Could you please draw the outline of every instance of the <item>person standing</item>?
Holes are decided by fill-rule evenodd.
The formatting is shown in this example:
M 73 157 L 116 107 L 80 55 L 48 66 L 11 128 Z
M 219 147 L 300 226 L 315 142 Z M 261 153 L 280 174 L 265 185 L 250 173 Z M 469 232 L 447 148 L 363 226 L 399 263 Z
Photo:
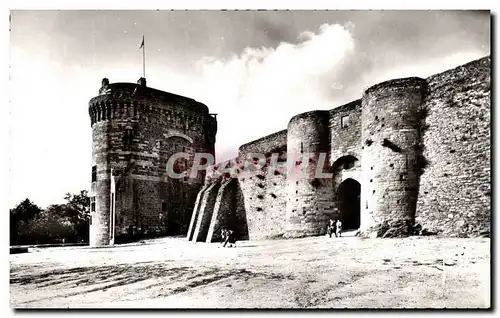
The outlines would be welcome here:
M 221 231 L 221 245 L 225 243 L 226 239 L 226 232 L 225 228 L 222 228 Z
M 228 247 L 234 247 L 232 246 L 236 247 L 236 240 L 234 231 L 232 230 L 233 229 L 229 230 L 229 242 L 230 246 Z
M 230 230 L 226 229 L 225 232 L 224 236 L 224 240 L 223 247 L 227 247 L 225 246 L 229 243 L 230 237 Z
M 335 224 L 334 220 L 330 219 L 329 222 L 329 223 L 327 227 L 327 232 L 330 238 L 333 236 L 331 235 L 335 233 Z
M 341 237 L 342 227 L 342 222 L 339 220 L 337 220 L 335 226 L 335 236 L 337 237 Z
M 235 239 L 235 235 L 233 230 L 232 229 L 228 229 L 227 231 L 226 229 L 226 235 L 223 247 L 224 247 L 228 244 L 230 245 L 227 247 L 233 247 L 233 243 L 235 247 L 235 243 L 236 241 Z

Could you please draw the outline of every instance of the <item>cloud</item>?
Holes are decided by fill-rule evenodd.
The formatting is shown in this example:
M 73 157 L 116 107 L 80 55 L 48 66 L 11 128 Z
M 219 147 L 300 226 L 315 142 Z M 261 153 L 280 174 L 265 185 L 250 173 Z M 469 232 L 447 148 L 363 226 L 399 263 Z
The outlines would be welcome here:
M 288 25 L 277 19 L 267 18 L 261 17 L 257 15 L 255 21 L 255 31 L 263 33 L 268 40 L 273 43 L 279 43 L 288 39 L 293 39 L 294 35 L 291 33 L 293 33 Z
M 207 104 L 212 112 L 218 113 L 218 128 L 216 148 L 217 161 L 227 159 L 235 155 L 240 145 L 286 128 L 290 118 L 296 114 L 317 109 L 331 109 L 361 97 L 366 88 L 383 81 L 396 78 L 415 76 L 426 77 L 481 57 L 484 53 L 473 47 L 449 50 L 443 47 L 439 54 L 425 52 L 429 46 L 414 45 L 410 47 L 389 41 L 367 37 L 371 31 L 362 24 L 358 29 L 352 21 L 348 21 L 344 24 L 322 24 L 318 29 L 305 31 L 298 34 L 295 43 L 283 42 L 276 46 L 248 47 L 226 59 L 204 57 L 195 63 L 195 76 L 199 85 L 191 92 L 187 92 L 188 96 L 193 96 Z M 370 28 L 382 28 L 386 26 L 381 21 Z M 423 42 L 418 33 L 412 42 Z
M 241 53 L 224 60 L 206 57 L 196 62 L 196 68 L 201 78 L 202 92 L 196 92 L 197 98 L 208 104 L 211 110 L 219 113 L 218 152 L 228 156 L 231 151 L 227 148 L 232 147 L 234 155 L 238 146 L 245 143 L 284 128 L 293 115 L 313 109 L 329 109 L 334 107 L 330 94 L 326 93 L 324 86 L 331 90 L 333 84 L 338 91 L 343 89 L 342 79 L 335 76 L 337 70 L 345 66 L 355 50 L 355 43 L 352 32 L 353 26 L 351 22 L 347 27 L 337 24 L 322 24 L 318 30 L 302 32 L 298 37 L 298 43 L 294 44 L 283 42 L 276 47 L 245 48 Z M 218 160 L 228 159 L 219 156 Z

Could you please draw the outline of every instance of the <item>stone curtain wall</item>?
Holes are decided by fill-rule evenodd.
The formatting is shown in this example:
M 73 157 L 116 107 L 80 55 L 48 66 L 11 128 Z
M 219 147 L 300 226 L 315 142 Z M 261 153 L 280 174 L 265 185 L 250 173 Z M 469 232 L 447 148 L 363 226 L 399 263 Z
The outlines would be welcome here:
M 279 152 L 281 148 L 286 147 L 287 141 L 287 130 L 283 130 L 261 138 L 243 145 L 239 147 L 239 157 L 244 158 L 247 154 L 252 153 L 259 153 L 266 154 L 278 151 Z
M 91 235 L 91 246 L 109 245 L 109 221 L 110 215 L 109 180 L 112 169 L 116 180 L 116 213 L 115 230 L 117 241 L 122 237 L 161 235 L 186 233 L 198 191 L 203 184 L 204 174 L 200 173 L 196 179 L 177 180 L 169 179 L 166 173 L 168 160 L 172 154 L 179 152 L 193 153 L 200 152 L 214 153 L 216 126 L 215 119 L 209 115 L 206 106 L 191 99 L 149 88 L 145 86 L 126 83 L 106 84 L 105 93 L 93 98 L 89 104 L 89 112 L 93 134 L 93 166 L 97 165 L 98 179 L 91 187 L 91 196 L 96 196 L 96 212 L 92 214 Z
M 447 236 L 476 236 L 483 232 L 488 232 L 490 228 L 491 216 L 491 144 L 490 63 L 490 57 L 481 59 L 428 78 L 428 94 L 423 107 L 426 114 L 424 120 L 425 128 L 422 135 L 424 147 L 423 154 L 428 163 L 421 178 L 416 219 L 424 227 Z
M 330 145 L 330 166 L 332 166 L 334 162 L 343 156 L 348 155 L 352 155 L 360 160 L 361 148 L 361 100 L 357 100 L 335 108 L 331 110 L 329 115 Z M 342 125 L 344 119 L 348 118 L 348 125 Z
M 329 119 L 330 140 L 329 171 L 333 173 L 332 184 L 322 189 L 323 193 L 322 198 L 327 209 L 325 212 L 329 218 L 336 219 L 340 219 L 339 202 L 340 198 L 337 195 L 338 188 L 342 182 L 348 178 L 352 178 L 361 183 L 360 177 L 361 165 L 360 167 L 361 149 L 361 99 L 354 101 L 330 110 Z M 344 164 L 352 162 L 353 161 L 354 167 L 344 166 Z M 349 120 L 345 124 L 345 119 Z
M 218 182 L 223 182 L 218 192 L 216 199 L 210 201 L 206 199 L 206 205 L 201 204 L 206 196 L 207 189 L 202 193 L 198 210 L 193 216 L 191 222 L 195 222 L 201 215 L 210 214 L 211 222 L 205 239 L 212 242 L 220 240 L 220 230 L 222 226 L 234 229 L 238 239 L 261 239 L 282 237 L 284 233 L 285 216 L 283 212 L 285 208 L 285 176 L 284 171 L 268 171 L 268 165 L 261 170 L 248 173 L 242 173 L 230 180 L 221 172 L 224 167 L 238 162 L 243 163 L 245 158 L 252 153 L 267 155 L 267 165 L 273 153 L 278 154 L 278 162 L 286 162 L 286 129 L 264 137 L 241 146 L 239 150 L 239 157 L 219 164 L 208 169 L 206 177 L 206 186 Z M 192 232 L 196 232 L 196 226 Z M 200 222 L 199 226 L 204 227 Z M 192 239 L 189 235 L 187 239 Z
M 418 223 L 428 230 L 447 235 L 475 236 L 488 231 L 490 222 L 490 58 L 488 57 L 431 77 L 426 80 L 417 78 L 398 79 L 378 84 L 368 89 L 363 98 L 328 111 L 314 111 L 295 116 L 290 122 L 288 129 L 241 146 L 239 156 L 243 157 L 250 152 L 268 153 L 286 141 L 287 158 L 293 161 L 292 152 L 328 152 L 329 171 L 334 173 L 333 179 L 317 181 L 309 174 L 303 180 L 279 175 L 265 177 L 256 174 L 238 178 L 244 205 L 236 204 L 245 212 L 250 239 L 305 236 L 324 234 L 328 217 L 338 218 L 338 186 L 347 179 L 353 179 L 361 183 L 361 198 L 360 203 L 361 227 L 365 229 L 385 223 Z
M 235 180 L 234 187 L 235 187 L 234 208 L 234 216 L 233 223 L 234 229 L 237 235 L 237 239 L 242 240 L 246 240 L 250 239 L 249 234 L 248 220 L 247 213 L 245 207 L 244 196 L 241 187 L 241 183 Z M 268 223 L 272 225 L 274 223 Z
M 242 202 L 243 205 L 237 203 L 238 215 L 240 219 L 246 216 L 246 222 L 241 223 L 247 226 L 248 235 L 251 240 L 265 239 L 282 237 L 284 235 L 285 217 L 284 213 L 286 206 L 285 184 L 286 176 L 284 171 L 268 171 L 266 166 L 259 172 L 252 173 L 248 175 L 241 175 L 238 179 L 241 192 L 237 193 L 237 202 Z M 240 160 L 245 158 L 249 153 L 259 153 L 266 155 L 268 164 L 270 160 L 270 156 L 274 153 L 278 154 L 278 162 L 282 163 L 286 162 L 287 150 L 287 130 L 283 130 L 241 146 L 239 149 L 239 156 Z
M 249 239 L 254 240 L 283 237 L 284 232 L 285 220 L 285 216 L 284 212 L 286 207 L 285 182 L 285 176 L 281 174 L 273 175 L 253 174 L 239 179 L 244 207 L 239 214 L 245 213 L 248 226 L 248 231 Z

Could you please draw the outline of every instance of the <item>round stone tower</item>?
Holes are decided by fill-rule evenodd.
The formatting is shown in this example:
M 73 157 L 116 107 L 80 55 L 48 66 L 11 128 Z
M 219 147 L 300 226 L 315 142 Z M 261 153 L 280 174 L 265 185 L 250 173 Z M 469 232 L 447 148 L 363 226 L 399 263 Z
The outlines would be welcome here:
M 294 116 L 288 124 L 287 137 L 287 151 L 288 173 L 286 181 L 286 216 L 285 237 L 299 237 L 318 234 L 326 227 L 328 217 L 325 215 L 321 190 L 324 186 L 325 180 L 316 178 L 316 174 L 321 153 L 327 154 L 329 146 L 329 111 L 313 111 Z M 324 162 L 328 163 L 328 158 L 324 157 Z
M 167 165 L 172 163 L 176 174 L 189 169 L 193 162 L 194 154 L 199 152 L 214 154 L 214 148 L 217 125 L 215 117 L 210 114 L 206 106 L 192 99 L 146 87 L 146 79 L 142 78 L 136 83 L 111 83 L 104 78 L 98 95 L 89 101 L 89 112 L 92 130 L 92 175 L 90 195 L 91 199 L 90 246 L 103 246 L 140 237 L 186 233 L 196 195 L 203 183 L 205 173 L 201 172 L 194 178 L 187 177 L 177 178 L 167 171 Z M 184 152 L 183 159 L 169 162 L 172 154 Z
M 422 103 L 425 94 L 426 86 L 425 80 L 420 78 L 405 78 L 384 82 L 371 87 L 365 91 L 362 101 L 362 123 L 361 132 L 362 152 L 361 229 L 366 230 L 373 226 L 386 222 L 414 222 L 418 192 L 418 176 L 417 161 L 419 138 L 419 107 Z

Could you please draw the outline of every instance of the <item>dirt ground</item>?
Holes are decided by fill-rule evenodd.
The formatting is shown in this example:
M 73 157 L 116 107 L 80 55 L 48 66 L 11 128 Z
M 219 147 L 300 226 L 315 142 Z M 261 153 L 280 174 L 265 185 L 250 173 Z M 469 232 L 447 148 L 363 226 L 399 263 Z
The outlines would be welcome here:
M 10 255 L 11 306 L 17 308 L 247 308 L 490 308 L 490 240 L 485 238 L 472 239 L 417 237 L 401 239 L 376 239 L 311 237 L 302 239 L 237 242 L 237 248 L 220 248 L 218 244 L 193 243 L 181 238 L 165 238 L 107 248 L 68 247 L 33 249 L 29 253 Z

